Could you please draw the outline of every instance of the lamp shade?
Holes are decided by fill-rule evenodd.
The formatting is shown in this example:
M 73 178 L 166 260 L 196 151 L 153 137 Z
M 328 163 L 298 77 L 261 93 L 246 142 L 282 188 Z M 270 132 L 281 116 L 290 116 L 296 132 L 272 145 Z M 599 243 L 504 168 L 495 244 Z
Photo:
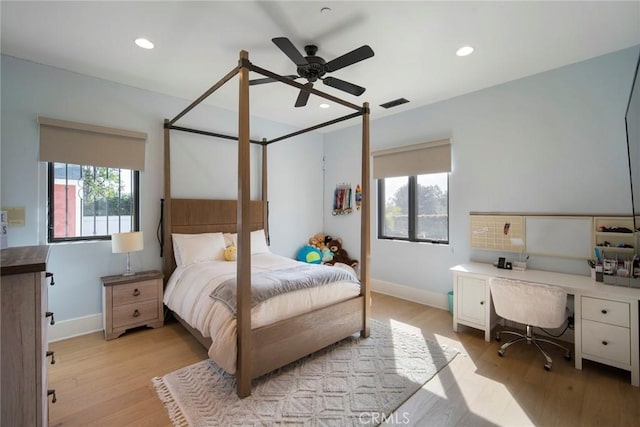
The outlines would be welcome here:
M 112 234 L 111 238 L 112 242 L 112 253 L 119 253 L 132 252 L 139 251 L 143 249 L 143 233 L 139 231 L 140 232 L 134 232 L 116 233 Z

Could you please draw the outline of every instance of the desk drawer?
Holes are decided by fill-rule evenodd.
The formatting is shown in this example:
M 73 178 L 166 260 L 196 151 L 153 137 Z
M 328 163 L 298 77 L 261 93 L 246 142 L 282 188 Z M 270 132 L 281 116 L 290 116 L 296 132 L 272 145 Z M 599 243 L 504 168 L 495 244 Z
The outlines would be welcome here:
M 630 307 L 628 303 L 613 301 L 597 298 L 583 296 L 581 299 L 582 309 L 582 319 L 588 319 L 594 321 L 620 326 L 628 328 L 630 325 Z
M 137 282 L 115 286 L 113 288 L 113 307 L 150 300 L 158 300 L 158 280 L 146 280 L 148 281 Z
M 158 299 L 114 307 L 113 312 L 113 327 L 114 329 L 122 327 L 131 327 L 135 325 L 142 325 L 159 318 Z
M 630 330 L 627 328 L 587 320 L 583 320 L 582 325 L 582 352 L 586 355 L 590 355 L 628 365 L 630 364 Z

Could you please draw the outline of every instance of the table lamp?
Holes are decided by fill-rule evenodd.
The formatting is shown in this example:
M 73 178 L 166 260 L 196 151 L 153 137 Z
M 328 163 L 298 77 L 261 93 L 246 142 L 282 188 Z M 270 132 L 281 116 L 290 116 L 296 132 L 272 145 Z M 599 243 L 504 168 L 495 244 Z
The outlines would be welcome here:
M 127 265 L 126 272 L 122 275 L 127 276 L 135 274 L 131 269 L 130 264 L 130 252 L 141 251 L 143 248 L 143 234 L 140 230 L 139 232 L 133 232 L 115 233 L 111 235 L 112 245 L 112 253 L 127 253 Z

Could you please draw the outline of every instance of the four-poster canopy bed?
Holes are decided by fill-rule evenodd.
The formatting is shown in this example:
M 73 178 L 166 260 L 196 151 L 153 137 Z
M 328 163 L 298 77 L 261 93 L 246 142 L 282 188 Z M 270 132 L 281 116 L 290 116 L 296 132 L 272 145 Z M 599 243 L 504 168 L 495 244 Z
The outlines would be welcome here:
M 359 332 L 364 338 L 370 334 L 370 233 L 369 111 L 368 102 L 361 107 L 256 66 L 250 62 L 246 51 L 241 51 L 238 65 L 174 118 L 164 122 L 164 199 L 162 221 L 163 268 L 166 280 L 176 271 L 172 234 L 225 233 L 237 233 L 237 260 L 235 269 L 237 288 L 235 331 L 237 354 L 235 364 L 238 397 L 251 395 L 251 380 Z M 265 230 L 268 237 L 267 204 L 267 148 L 269 144 L 362 115 L 362 191 L 360 271 L 360 284 L 355 292 L 334 302 L 326 302 L 303 313 L 267 324 L 252 327 L 252 248 L 255 230 Z M 238 141 L 238 189 L 237 200 L 186 199 L 172 198 L 171 191 L 170 130 L 176 130 Z M 249 134 L 249 74 L 250 70 L 353 109 L 354 113 L 270 140 L 251 140 Z M 178 126 L 174 123 L 236 75 L 239 82 L 239 128 L 237 137 Z M 250 200 L 250 143 L 262 145 L 262 200 Z M 213 348 L 212 341 L 193 325 L 176 316 L 186 328 L 196 336 L 203 345 Z

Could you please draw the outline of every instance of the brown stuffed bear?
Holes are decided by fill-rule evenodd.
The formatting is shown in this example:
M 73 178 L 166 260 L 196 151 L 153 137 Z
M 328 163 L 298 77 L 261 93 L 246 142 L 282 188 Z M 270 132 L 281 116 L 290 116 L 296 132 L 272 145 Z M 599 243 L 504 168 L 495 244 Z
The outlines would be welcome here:
M 322 250 L 325 246 L 325 236 L 321 233 L 319 233 L 308 239 L 308 244 L 320 250 Z
M 342 241 L 340 238 L 329 241 L 326 246 L 332 251 L 334 255 L 332 260 L 326 263 L 332 265 L 338 262 L 351 266 L 353 268 L 357 268 L 358 264 L 358 260 L 352 260 L 349 256 L 347 251 L 342 248 Z

